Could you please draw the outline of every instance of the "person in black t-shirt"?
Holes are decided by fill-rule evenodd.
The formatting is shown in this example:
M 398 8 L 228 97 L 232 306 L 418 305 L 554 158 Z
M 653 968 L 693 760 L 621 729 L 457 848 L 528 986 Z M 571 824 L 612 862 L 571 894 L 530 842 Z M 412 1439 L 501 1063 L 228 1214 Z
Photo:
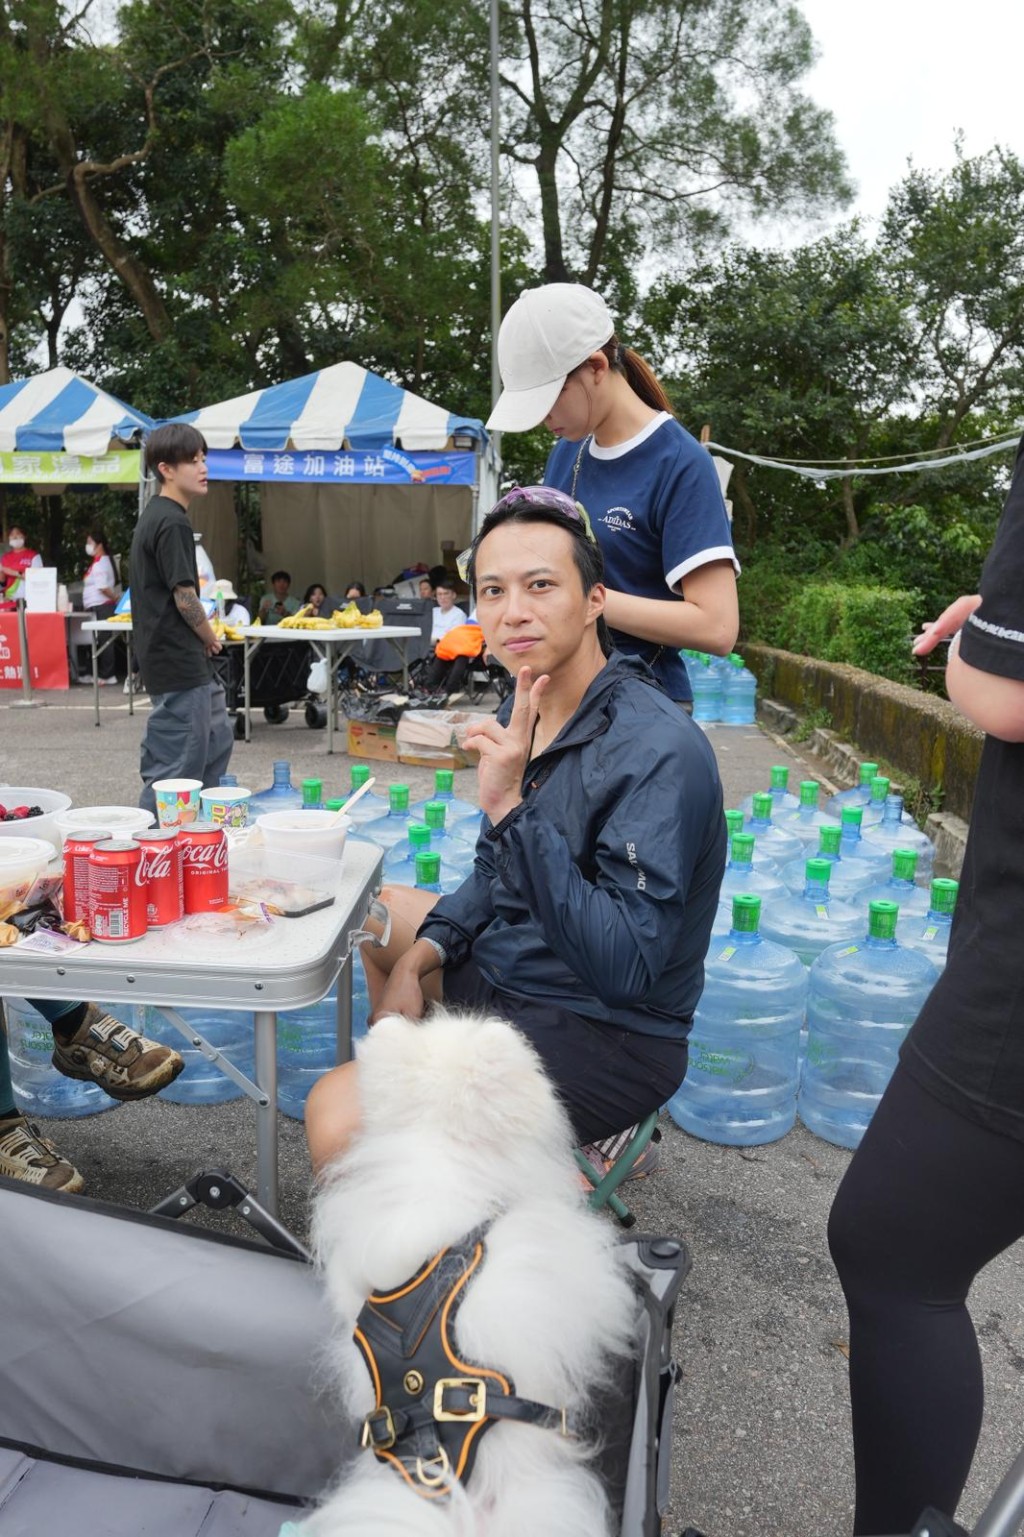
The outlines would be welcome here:
M 146 470 L 156 475 L 160 489 L 143 510 L 132 543 L 130 560 L 133 642 L 153 706 L 141 748 L 141 773 L 144 785 L 139 804 L 155 813 L 154 781 L 164 778 L 193 778 L 214 786 L 230 760 L 234 737 L 227 715 L 224 687 L 214 678 L 210 658 L 222 649 L 200 600 L 194 537 L 186 512 L 193 498 L 207 492 L 206 445 L 201 433 L 189 424 L 172 424 L 158 429 L 146 440 Z
M 850 1377 L 857 1493 L 854 1530 L 858 1537 L 911 1530 L 928 1504 L 952 1517 L 970 1470 L 983 1414 L 981 1358 L 965 1299 L 979 1270 L 1024 1234 L 1024 995 L 1021 950 L 1024 912 L 1024 445 L 1022 438 L 1006 507 L 981 576 L 980 593 L 960 597 L 916 640 L 919 656 L 953 633 L 945 679 L 951 702 L 986 733 L 946 965 L 902 1048 L 900 1062 L 836 1196 L 828 1236 L 850 1313 Z

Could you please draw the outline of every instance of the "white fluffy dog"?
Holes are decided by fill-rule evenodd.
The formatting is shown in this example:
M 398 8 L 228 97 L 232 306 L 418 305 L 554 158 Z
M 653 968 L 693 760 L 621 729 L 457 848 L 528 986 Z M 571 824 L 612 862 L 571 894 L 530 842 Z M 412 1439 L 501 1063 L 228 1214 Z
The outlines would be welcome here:
M 571 1153 L 570 1125 L 534 1050 L 516 1030 L 499 1019 L 438 1012 L 420 1024 L 393 1015 L 377 1023 L 359 1053 L 364 1130 L 330 1172 L 314 1213 L 315 1241 L 338 1324 L 338 1364 L 348 1408 L 360 1422 L 376 1403 L 368 1371 L 351 1335 L 367 1294 L 399 1288 L 438 1252 L 489 1220 L 486 1257 L 466 1288 L 453 1333 L 463 1360 L 510 1374 L 517 1395 L 568 1411 L 569 1420 L 583 1420 L 592 1393 L 609 1379 L 616 1357 L 632 1352 L 637 1303 L 610 1224 L 587 1209 Z M 610 1537 L 613 1523 L 604 1489 L 589 1464 L 595 1444 L 531 1424 L 498 1421 L 482 1436 L 471 1478 L 444 1500 L 425 1499 L 369 1450 L 360 1451 L 332 1494 L 298 1528 L 304 1537 Z

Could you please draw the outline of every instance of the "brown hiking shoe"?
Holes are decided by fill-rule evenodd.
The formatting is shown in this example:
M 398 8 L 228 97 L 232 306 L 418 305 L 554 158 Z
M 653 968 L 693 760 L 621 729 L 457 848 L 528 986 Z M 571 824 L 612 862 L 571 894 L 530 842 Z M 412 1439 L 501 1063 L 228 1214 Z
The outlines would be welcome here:
M 58 1154 L 52 1142 L 42 1136 L 37 1129 L 21 1115 L 0 1121 L 0 1174 L 46 1189 L 77 1195 L 84 1189 L 84 1179 L 78 1171 Z
M 95 1082 L 110 1096 L 120 1101 L 130 1101 L 151 1095 L 170 1084 L 184 1068 L 184 1061 L 181 1055 L 168 1046 L 152 1041 L 90 1004 L 82 1024 L 67 1043 L 56 1041 L 51 1062 L 61 1073 L 70 1078 Z

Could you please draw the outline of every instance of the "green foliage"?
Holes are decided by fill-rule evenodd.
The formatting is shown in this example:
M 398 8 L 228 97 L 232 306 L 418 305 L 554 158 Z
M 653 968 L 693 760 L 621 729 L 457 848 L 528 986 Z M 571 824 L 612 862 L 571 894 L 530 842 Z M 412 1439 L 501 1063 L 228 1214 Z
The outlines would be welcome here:
M 916 631 L 924 621 L 936 617 L 959 592 L 977 590 L 981 567 L 995 531 L 995 518 L 966 505 L 954 496 L 943 499 L 944 516 L 936 517 L 919 504 L 908 507 L 877 503 L 858 543 L 841 554 L 836 569 L 839 580 L 915 589 L 917 597 L 911 611 L 912 628 Z
M 793 739 L 797 742 L 806 742 L 818 729 L 830 729 L 833 723 L 833 718 L 831 714 L 826 708 L 818 706 L 811 709 L 802 716 L 793 732 Z
M 810 582 L 787 603 L 781 628 L 785 638 L 781 643 L 787 649 L 826 661 L 846 663 L 904 683 L 910 678 L 909 650 L 913 629 L 911 616 L 919 600 L 914 591 L 858 586 L 843 586 L 835 582 Z

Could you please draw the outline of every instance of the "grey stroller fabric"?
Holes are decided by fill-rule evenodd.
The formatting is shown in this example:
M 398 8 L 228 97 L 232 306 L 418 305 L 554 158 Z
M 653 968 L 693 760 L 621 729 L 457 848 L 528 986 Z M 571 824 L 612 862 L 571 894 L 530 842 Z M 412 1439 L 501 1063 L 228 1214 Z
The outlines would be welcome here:
M 322 1354 L 333 1323 L 311 1266 L 258 1244 L 77 1198 L 56 1196 L 0 1178 L 0 1300 L 0 1532 L 3 1537 L 276 1537 L 281 1525 L 317 1496 L 356 1452 L 356 1430 L 330 1401 Z M 639 1237 L 626 1245 L 637 1280 L 643 1320 L 632 1376 L 608 1407 L 609 1485 L 616 1490 L 623 1537 L 656 1537 L 665 1500 L 675 1366 L 670 1351 L 671 1314 L 690 1256 L 677 1240 Z

